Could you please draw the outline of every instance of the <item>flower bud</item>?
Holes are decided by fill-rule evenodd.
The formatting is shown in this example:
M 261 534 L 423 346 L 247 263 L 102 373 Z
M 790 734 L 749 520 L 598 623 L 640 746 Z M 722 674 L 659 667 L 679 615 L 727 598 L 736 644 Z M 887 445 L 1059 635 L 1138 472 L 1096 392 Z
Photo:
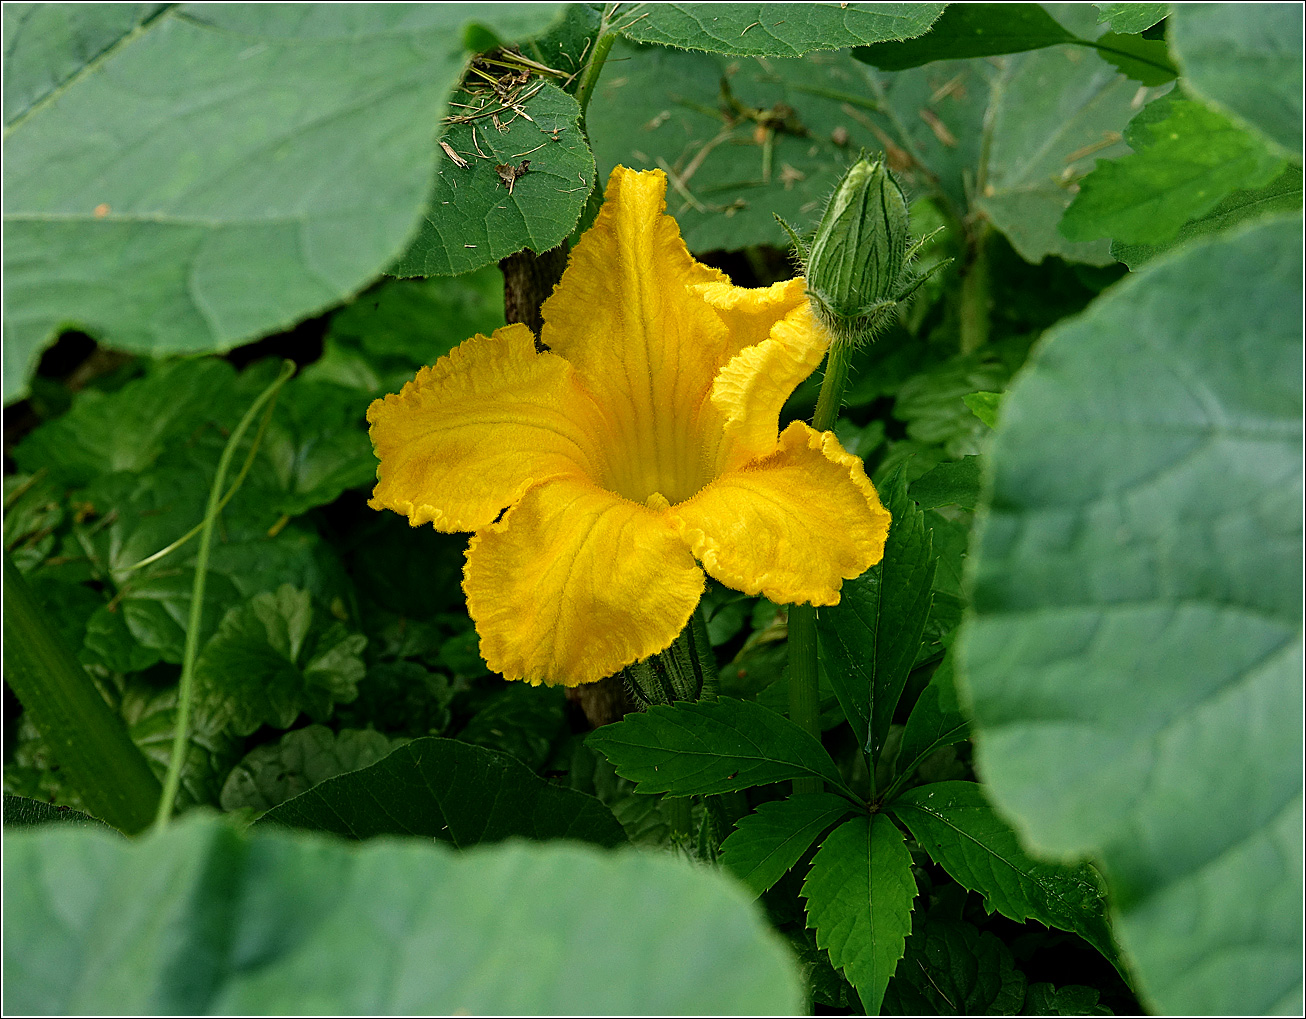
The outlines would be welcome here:
M 807 289 L 815 313 L 835 336 L 872 334 L 887 319 L 902 296 L 908 273 L 909 216 L 906 198 L 881 159 L 861 159 L 849 169 L 829 201 L 811 246 L 806 265 Z

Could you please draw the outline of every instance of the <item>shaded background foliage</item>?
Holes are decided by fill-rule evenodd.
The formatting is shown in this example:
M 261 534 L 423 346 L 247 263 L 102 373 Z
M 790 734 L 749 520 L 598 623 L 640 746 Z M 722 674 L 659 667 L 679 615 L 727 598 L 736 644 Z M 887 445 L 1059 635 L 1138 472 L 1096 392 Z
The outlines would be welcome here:
M 206 595 L 183 804 L 220 809 L 256 834 L 191 820 L 148 850 L 160 871 L 214 889 L 195 861 L 240 874 L 250 860 L 274 860 L 289 902 L 314 880 L 349 888 L 333 913 L 294 933 L 346 956 L 364 952 L 350 919 L 399 894 L 376 875 L 482 886 L 518 859 L 539 916 L 576 905 L 560 874 L 608 880 L 614 921 L 665 894 L 666 918 L 611 950 L 626 980 L 558 982 L 544 966 L 522 980 L 526 998 L 425 985 L 415 1009 L 820 1011 L 889 1013 L 1299 1012 L 1300 946 L 1300 16 L 1291 5 L 5 5 L 5 548 L 41 607 L 158 775 L 176 729 L 176 689 L 194 571 L 195 543 L 151 559 L 191 531 L 230 430 L 287 356 L 301 366 L 282 390 L 234 498 L 223 508 Z M 782 733 L 761 781 L 821 772 L 854 799 L 895 789 L 888 811 L 846 821 L 848 799 L 800 799 L 740 776 L 719 753 L 713 799 L 694 807 L 695 839 L 676 833 L 639 757 L 587 738 L 584 713 L 562 691 L 510 685 L 487 672 L 459 588 L 464 537 L 412 529 L 364 504 L 375 470 L 362 412 L 472 333 L 504 324 L 498 261 L 562 244 L 587 217 L 587 199 L 613 166 L 658 167 L 695 256 L 758 286 L 793 274 L 774 213 L 809 231 L 838 175 L 863 149 L 883 151 L 910 195 L 917 233 L 940 229 L 921 259 L 952 259 L 876 342 L 859 349 L 836 434 L 860 457 L 896 516 L 885 566 L 821 616 L 824 757 Z M 169 948 L 141 941 L 130 959 L 92 933 L 43 954 L 6 949 L 6 975 L 23 974 L 21 1009 L 276 1010 L 284 980 L 321 988 L 323 1010 L 373 1009 L 299 956 L 247 942 L 249 973 L 178 989 Z M 730 723 L 787 707 L 785 608 L 709 586 L 704 607 Z M 724 881 L 706 886 L 656 864 L 581 849 L 477 850 L 466 857 L 364 845 L 349 851 L 287 829 L 373 836 L 423 834 L 462 847 L 512 836 L 623 842 L 720 863 L 760 898 L 764 924 Z M 49 745 L 6 687 L 5 825 L 92 822 Z M 5 866 L 27 924 L 62 874 L 95 860 L 103 874 L 137 875 L 91 912 L 149 894 L 122 843 L 99 831 L 39 830 Z M 40 973 L 82 950 L 142 977 L 131 999 L 95 982 L 59 991 Z M 647 987 L 619 960 L 673 947 L 709 978 Z M 893 923 L 894 952 L 864 954 L 867 899 L 906 901 Z M 593 94 L 576 94 L 600 30 L 619 35 Z M 728 933 L 692 952 L 676 905 L 711 898 L 694 924 Z M 462 904 L 503 921 L 485 941 L 507 952 L 510 894 Z M 894 858 L 901 881 L 858 889 L 858 859 Z M 798 388 L 785 418 L 811 413 L 819 377 Z M 762 984 L 718 987 L 716 974 L 776 971 Z M 672 796 L 706 791 L 659 771 Z M 1103 877 L 1121 957 L 1100 914 Z M 656 744 L 671 713 L 642 715 Z M 1067 914 L 1065 887 L 1080 889 L 1085 909 Z

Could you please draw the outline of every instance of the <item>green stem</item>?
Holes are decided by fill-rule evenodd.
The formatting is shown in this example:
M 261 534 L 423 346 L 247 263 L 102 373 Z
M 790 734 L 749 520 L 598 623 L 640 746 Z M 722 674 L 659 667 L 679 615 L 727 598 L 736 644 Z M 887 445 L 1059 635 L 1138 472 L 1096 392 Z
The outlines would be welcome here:
M 791 605 L 788 613 L 789 695 L 789 713 L 791 721 L 818 740 L 822 738 L 819 721 L 820 709 L 816 609 L 810 605 Z M 827 431 L 833 427 L 838 417 L 849 372 L 852 345 L 845 342 L 833 342 L 828 353 L 826 369 L 813 418 L 813 427 L 819 431 Z M 795 793 L 820 792 L 823 784 L 815 777 L 794 779 L 793 788 Z
M 692 831 L 692 802 L 690 797 L 680 796 L 665 796 L 662 802 L 662 813 L 673 833 L 683 836 L 688 836 Z
M 960 349 L 963 354 L 970 353 L 980 348 L 988 341 L 990 329 L 990 308 L 991 302 L 988 245 L 989 226 L 981 220 L 976 226 L 969 259 L 962 278 L 960 314 Z
M 219 513 L 228 504 L 241 487 L 251 468 L 271 420 L 274 404 L 269 404 L 240 471 L 218 506 Z M 133 572 L 160 560 L 175 551 L 201 532 L 205 523 L 202 521 L 178 539 L 156 552 L 126 568 L 125 572 Z
M 262 407 L 276 395 L 295 370 L 293 362 L 286 361 L 276 379 L 256 398 L 231 434 L 223 450 L 210 491 L 196 558 L 179 691 L 175 733 L 166 777 L 155 820 L 156 829 L 164 829 L 171 818 L 180 784 L 181 772 L 187 753 L 194 670 L 201 628 L 203 603 L 213 530 L 221 505 L 221 497 L 227 472 L 239 443 Z
M 607 58 L 617 37 L 616 33 L 609 30 L 606 14 L 595 41 L 593 52 L 583 72 L 575 93 L 575 99 L 580 107 L 582 119 L 584 121 L 588 105 Z
M 4 677 L 45 740 L 71 786 L 75 789 L 89 812 L 122 831 L 132 835 L 147 827 L 161 789 L 143 754 L 131 739 L 122 718 L 110 708 L 40 604 L 29 585 L 6 552 L 3 565 L 3 653 Z

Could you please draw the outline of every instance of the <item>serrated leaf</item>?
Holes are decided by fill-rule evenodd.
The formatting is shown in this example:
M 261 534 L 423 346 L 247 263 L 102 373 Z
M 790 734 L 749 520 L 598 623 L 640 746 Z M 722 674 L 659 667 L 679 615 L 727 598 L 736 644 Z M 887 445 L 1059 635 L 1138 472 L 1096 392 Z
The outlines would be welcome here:
M 721 845 L 721 863 L 758 895 L 766 891 L 799 861 L 815 839 L 827 828 L 844 817 L 852 809 L 846 799 L 829 793 L 796 794 L 784 799 L 761 804 L 756 811 L 737 822 L 735 831 Z
M 116 831 L 97 818 L 78 810 L 59 806 L 22 796 L 5 793 L 3 797 L 3 825 L 6 830 L 46 824 L 57 824 L 97 829 L 112 832 Z
M 844 582 L 839 605 L 821 608 L 817 620 L 822 658 L 840 703 L 864 751 L 876 758 L 883 746 L 894 711 L 921 644 L 921 636 L 929 611 L 935 565 L 923 517 L 907 494 L 906 475 L 901 469 L 881 492 L 892 518 L 883 561 L 855 580 Z
M 1011 952 L 993 933 L 979 931 L 970 923 L 946 920 L 927 920 L 914 925 L 906 946 L 906 953 L 885 995 L 884 1015 L 1014 1015 L 1026 996 L 1026 977 L 1015 968 Z
M 736 3 L 661 3 L 642 5 L 624 14 L 614 27 L 624 35 L 639 42 L 741 56 L 800 56 L 811 51 L 837 49 L 886 40 L 909 39 L 926 31 L 947 5 L 932 3 L 819 3 L 785 5 Z
M 1235 121 L 1252 126 L 1280 148 L 1287 157 L 1300 162 L 1302 150 L 1303 45 L 1301 19 L 1291 5 L 1265 3 L 1244 9 L 1227 4 L 1175 4 L 1168 23 L 1168 37 L 1184 76 L 1185 88 L 1231 116 Z
M 587 745 L 606 756 L 621 777 L 637 782 L 636 792 L 682 795 L 729 792 L 798 777 L 816 776 L 838 789 L 846 789 L 835 764 L 818 741 L 784 717 L 752 702 L 723 697 L 713 702 L 681 702 L 668 706 L 656 706 L 595 731 L 586 739 Z
M 1112 1015 L 1111 1010 L 1099 1004 L 1100 993 L 1096 988 L 1080 985 L 1067 985 L 1057 989 L 1053 984 L 1044 982 L 1030 985 L 1026 991 L 1025 1003 L 1019 1014 L 1029 1016 L 1061 1016 Z
M 1095 4 L 1099 11 L 1098 24 L 1109 23 L 1113 32 L 1136 34 L 1148 29 L 1166 18 L 1170 8 L 1170 3 L 1126 2 Z
M 331 6 L 172 6 L 105 53 L 92 74 L 75 74 L 8 125 L 5 150 L 5 400 L 22 395 L 40 352 L 62 327 L 73 326 L 119 349 L 154 353 L 226 349 L 331 306 L 360 289 L 402 251 L 425 205 L 439 152 L 430 135 L 467 60 L 460 43 L 469 10 L 455 5 L 339 7 Z M 518 10 L 502 5 L 478 9 L 474 18 L 517 38 L 545 27 L 558 8 L 542 4 Z M 28 55 L 7 50 L 7 65 Z M 103 18 L 92 8 L 74 19 Z M 18 40 L 42 48 L 40 37 Z
M 478 119 L 452 123 L 440 139 L 468 165 L 459 167 L 451 157 L 437 169 L 428 212 L 408 249 L 388 271 L 398 277 L 459 275 L 491 264 L 524 248 L 540 253 L 560 245 L 576 224 L 594 182 L 595 163 L 579 124 L 580 108 L 574 99 L 552 84 L 540 80 L 522 87 L 517 102 L 509 102 L 492 90 L 455 95 L 452 113 Z M 502 168 L 514 176 L 510 189 Z M 517 176 L 524 159 L 529 166 Z
M 942 60 L 965 59 L 1021 52 L 1077 41 L 1077 37 L 1069 32 L 1037 4 L 964 3 L 950 4 L 928 33 L 921 37 L 905 42 L 891 42 L 857 48 L 853 53 L 856 58 L 884 70 L 899 71 Z
M 958 651 L 973 705 L 978 770 L 993 801 L 1041 854 L 1100 859 L 1115 912 L 1115 933 L 1133 963 L 1141 989 L 1159 1012 L 1299 1013 L 1301 982 L 1301 769 L 1301 220 L 1293 217 L 1196 244 L 1158 260 L 1105 292 L 1084 314 L 1051 331 L 1009 394 L 990 454 L 993 484 L 972 555 L 973 611 Z
M 1104 237 L 1130 244 L 1161 244 L 1170 240 L 1188 220 L 1204 216 L 1235 189 L 1259 189 L 1283 171 L 1285 162 L 1269 151 L 1260 138 L 1245 131 L 1200 103 L 1166 96 L 1146 106 L 1131 122 L 1124 135 L 1134 153 L 1114 161 L 1100 161 L 1096 169 L 1080 182 L 1080 189 L 1061 221 L 1060 230 L 1069 240 L 1086 241 Z
M 735 59 L 618 42 L 611 53 L 609 69 L 595 90 L 587 118 L 601 175 L 619 164 L 637 169 L 661 168 L 669 172 L 668 209 L 676 217 L 690 250 L 737 249 L 754 244 L 789 245 L 789 239 L 775 219 L 776 214 L 802 228 L 815 225 L 831 190 L 861 148 L 881 148 L 871 112 L 878 107 L 869 70 L 844 53 L 818 53 L 803 59 Z M 721 98 L 724 78 L 731 100 Z
M 911 496 L 923 510 L 952 505 L 972 510 L 978 498 L 980 483 L 980 461 L 978 456 L 971 455 L 956 461 L 941 463 L 911 484 L 909 491 Z
M 157 663 L 161 657 L 156 649 L 140 645 L 132 634 L 121 612 L 105 604 L 96 609 L 87 621 L 84 642 L 78 658 L 84 665 L 98 665 L 116 673 L 127 674 L 142 671 Z
M 911 929 L 911 910 L 917 890 L 910 857 L 901 833 L 883 813 L 851 819 L 829 835 L 816 855 L 801 894 L 807 899 L 807 926 L 816 928 L 818 945 L 828 951 L 831 963 L 843 972 L 857 990 L 868 1015 L 878 1013 L 887 986 L 903 954 L 906 939 Z
M 961 885 L 984 896 L 986 907 L 1020 923 L 1032 917 L 1048 926 L 1077 933 L 1110 959 L 1115 957 L 1105 916 L 1106 904 L 1097 878 L 1087 866 L 1070 867 L 1036 860 L 1027 855 L 1013 829 L 992 810 L 979 785 L 969 782 L 941 782 L 916 787 L 898 796 L 887 809 L 909 829 L 923 849 Z
M 304 710 L 319 719 L 326 717 L 335 701 L 350 702 L 357 694 L 356 685 L 366 672 L 360 654 L 367 641 L 361 634 L 350 634 L 338 623 L 314 626 L 314 612 L 309 593 L 284 584 L 275 592 L 262 593 L 227 611 L 213 637 L 203 646 L 196 664 L 197 701 L 213 729 L 226 729 L 245 736 L 264 724 L 287 729 Z
M 1069 242 L 1058 232 L 1058 223 L 1073 197 L 1070 183 L 1088 173 L 1096 159 L 1109 159 L 1126 153 L 1121 134 L 1136 111 L 1131 104 L 1139 88 L 1096 55 L 1080 47 L 1061 47 L 1008 58 L 990 111 L 992 138 L 983 193 L 976 196 L 976 203 L 1027 262 L 1040 263 L 1048 254 L 1094 265 L 1110 264 L 1109 242 Z
M 1235 191 L 1220 202 L 1205 216 L 1187 223 L 1171 241 L 1159 245 L 1112 243 L 1111 250 L 1112 255 L 1135 271 L 1155 256 L 1189 241 L 1211 234 L 1224 232 L 1255 219 L 1267 218 L 1300 211 L 1303 203 L 1302 168 L 1290 164 L 1278 178 L 1261 188 Z
M 929 684 L 922 692 L 907 719 L 895 763 L 895 775 L 908 776 L 935 750 L 961 741 L 969 737 L 969 722 L 957 699 L 953 676 L 953 654 L 950 649 L 935 670 Z
M 332 833 L 357 840 L 384 835 L 416 835 L 437 839 L 462 847 L 520 837 L 535 839 L 570 838 L 612 847 L 626 842 L 624 831 L 604 805 L 591 796 L 546 782 L 512 757 L 455 740 L 427 736 L 404 744 L 372 766 L 328 779 L 268 811 L 259 822 Z
M 265 744 L 252 750 L 229 773 L 221 789 L 220 802 L 225 811 L 248 808 L 263 812 L 331 778 L 368 767 L 388 755 L 394 747 L 390 740 L 374 730 L 346 729 L 336 733 L 322 725 L 311 725 L 285 734 L 274 744 Z
M 211 816 L 176 821 L 165 833 L 130 842 L 104 833 L 55 826 L 7 835 L 4 896 L 6 1009 L 28 1014 L 454 1014 L 795 1014 L 803 1008 L 802 981 L 792 956 L 734 881 L 663 854 L 610 854 L 592 847 L 519 843 L 459 853 L 418 840 L 387 840 L 360 846 L 261 825 L 242 835 Z M 647 982 L 612 978 L 633 958 L 678 979 Z

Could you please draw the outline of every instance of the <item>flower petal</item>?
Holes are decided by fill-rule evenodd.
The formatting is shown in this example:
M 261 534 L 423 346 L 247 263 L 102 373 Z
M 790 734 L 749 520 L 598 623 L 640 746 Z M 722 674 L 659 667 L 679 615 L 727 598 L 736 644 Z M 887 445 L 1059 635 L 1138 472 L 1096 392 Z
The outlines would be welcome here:
M 507 678 L 572 686 L 598 680 L 668 647 L 687 623 L 700 598 L 706 580 L 666 514 L 632 503 L 583 481 L 561 479 L 530 488 L 501 521 L 473 535 L 467 551 L 463 585 L 480 640 L 481 655 L 490 667 Z
M 592 473 L 602 455 L 596 440 L 601 433 L 598 412 L 566 361 L 554 354 L 536 352 L 532 333 L 525 325 L 512 325 L 496 330 L 492 337 L 477 335 L 417 375 L 401 392 L 374 401 L 367 412 L 371 437 L 379 460 L 378 481 L 369 504 L 376 509 L 389 508 L 407 516 L 413 526 L 429 522 L 442 531 L 473 531 L 489 524 L 531 485 L 549 478 Z
M 842 580 L 856 577 L 882 558 L 890 518 L 865 474 L 861 460 L 843 450 L 831 432 L 819 433 L 802 422 L 793 422 L 782 435 L 775 453 L 721 477 L 692 499 L 670 510 L 678 531 L 711 576 L 727 586 L 751 594 L 762 594 L 776 603 L 838 604 Z
M 751 460 L 769 455 L 776 449 L 779 415 L 784 404 L 797 386 L 819 366 L 829 343 L 828 333 L 815 319 L 804 298 L 770 327 L 766 336 L 737 353 L 719 373 L 711 393 L 711 404 L 721 414 L 724 437 L 717 464 L 720 474 L 737 469 Z
M 656 490 L 674 502 L 689 496 L 710 478 L 719 432 L 706 438 L 712 448 L 704 451 L 699 416 L 720 365 L 729 356 L 729 335 L 721 316 L 693 289 L 696 284 L 727 281 L 720 272 L 695 263 L 685 246 L 675 220 L 664 213 L 666 176 L 659 171 L 640 173 L 618 166 L 610 177 L 603 205 L 592 228 L 579 240 L 560 283 L 542 308 L 544 344 L 570 361 L 609 419 L 613 453 L 604 485 L 639 503 Z

